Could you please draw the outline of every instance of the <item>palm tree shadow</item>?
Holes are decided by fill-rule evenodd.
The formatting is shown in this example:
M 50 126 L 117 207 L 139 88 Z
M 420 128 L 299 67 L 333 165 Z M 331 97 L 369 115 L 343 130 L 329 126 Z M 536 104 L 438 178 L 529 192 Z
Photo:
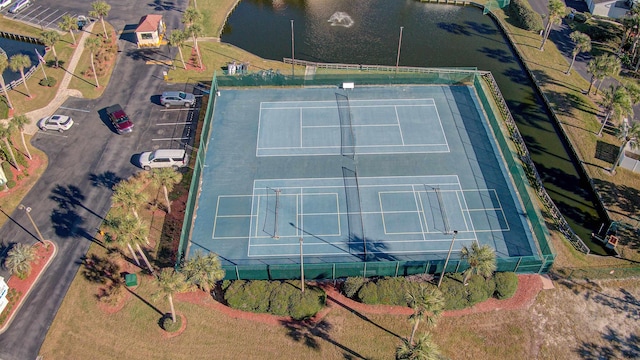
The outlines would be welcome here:
M 156 312 L 161 316 L 164 316 L 165 314 L 157 308 L 155 306 L 127 287 L 126 286 L 126 290 L 137 298 Z
M 290 320 L 281 320 L 280 322 L 287 330 L 287 336 L 288 336 L 295 341 L 302 342 L 308 347 L 317 351 L 320 347 L 319 338 L 339 348 L 343 351 L 344 358 L 349 359 L 357 358 L 360 359 L 366 359 L 365 357 L 342 344 L 332 339 L 330 332 L 332 329 L 332 325 L 325 320 L 322 320 L 318 322 L 308 319 L 300 321 Z
M 381 330 L 399 339 L 405 339 L 397 334 L 387 329 L 376 323 L 363 314 L 352 308 L 347 305 L 339 300 L 327 294 L 327 298 L 336 304 L 347 310 L 361 319 L 375 326 Z

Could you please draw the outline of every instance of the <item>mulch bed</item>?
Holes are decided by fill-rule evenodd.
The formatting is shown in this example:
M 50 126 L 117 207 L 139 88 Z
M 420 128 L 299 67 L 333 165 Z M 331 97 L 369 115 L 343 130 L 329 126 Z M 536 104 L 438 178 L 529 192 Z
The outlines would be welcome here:
M 526 309 L 532 305 L 537 295 L 543 288 L 542 280 L 539 275 L 518 275 L 519 281 L 518 289 L 513 297 L 504 300 L 490 299 L 467 309 L 446 311 L 442 314 L 447 317 L 465 316 L 469 314 L 505 310 Z M 320 320 L 336 307 L 342 307 L 353 312 L 372 314 L 386 314 L 406 316 L 410 316 L 413 312 L 409 307 L 380 305 L 367 305 L 350 299 L 341 294 L 337 288 L 330 283 L 319 284 L 327 294 L 327 306 L 316 315 L 311 321 L 316 322 Z M 253 321 L 271 325 L 278 325 L 292 320 L 290 318 L 261 313 L 246 312 L 231 308 L 215 300 L 208 294 L 202 291 L 194 291 L 175 295 L 175 300 L 201 305 L 213 309 L 233 318 Z
M 36 258 L 31 265 L 32 268 L 30 274 L 24 279 L 20 279 L 16 276 L 11 276 L 7 283 L 9 288 L 17 290 L 19 294 L 15 304 L 11 308 L 7 317 L 7 320 L 0 329 L 1 331 L 7 328 L 13 317 L 17 312 L 28 295 L 31 289 L 53 258 L 56 252 L 56 247 L 54 243 L 50 241 L 45 241 L 46 246 L 39 242 L 33 245 L 36 250 Z

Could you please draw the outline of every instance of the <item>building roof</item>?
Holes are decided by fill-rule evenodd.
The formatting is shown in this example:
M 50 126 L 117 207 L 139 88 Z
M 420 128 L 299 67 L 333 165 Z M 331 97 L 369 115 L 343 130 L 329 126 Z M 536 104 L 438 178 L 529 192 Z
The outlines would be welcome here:
M 163 16 L 159 14 L 150 14 L 142 17 L 137 28 L 136 28 L 135 32 L 150 32 L 157 31 Z

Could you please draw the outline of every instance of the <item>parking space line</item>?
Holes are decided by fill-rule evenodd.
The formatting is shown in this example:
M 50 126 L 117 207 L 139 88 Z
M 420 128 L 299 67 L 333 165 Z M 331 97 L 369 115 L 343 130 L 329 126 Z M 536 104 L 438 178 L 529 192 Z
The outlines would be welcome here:
M 59 109 L 63 109 L 67 110 L 78 111 L 88 113 L 92 112 L 91 111 L 82 109 L 72 108 L 61 106 L 60 105 Z
M 40 130 L 38 132 L 42 134 L 51 136 L 58 137 L 66 138 L 69 136 L 65 135 L 62 135 L 57 131 L 52 132 Z
M 70 14 L 67 12 L 65 12 L 59 16 L 55 18 L 50 22 L 45 26 L 48 27 L 54 22 L 62 17 L 67 14 Z
M 166 109 L 160 110 L 161 112 L 176 111 L 189 111 L 193 109 L 191 108 L 182 108 L 178 109 Z
M 50 13 L 43 18 L 39 19 L 38 24 L 39 24 L 43 21 L 45 20 L 59 11 L 57 8 L 56 10 L 51 13 Z
M 155 124 L 159 126 L 172 125 L 189 125 L 193 123 L 191 122 L 175 122 L 173 123 L 161 123 Z
M 28 16 L 33 20 L 37 15 L 35 16 L 31 16 L 29 15 L 41 8 L 43 8 L 43 7 L 39 5 L 31 11 L 23 15 L 24 16 L 20 19 L 22 20 Z M 40 14 L 48 9 L 49 8 L 45 8 Z
M 187 140 L 190 138 L 160 138 L 158 139 L 152 139 L 152 141 L 160 141 L 177 140 Z

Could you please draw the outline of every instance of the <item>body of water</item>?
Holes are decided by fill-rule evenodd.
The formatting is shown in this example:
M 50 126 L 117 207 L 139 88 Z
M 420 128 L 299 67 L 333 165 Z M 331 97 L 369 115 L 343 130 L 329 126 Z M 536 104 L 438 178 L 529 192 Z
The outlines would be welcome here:
M 230 43 L 264 58 L 279 60 L 291 56 L 291 20 L 294 20 L 295 58 L 317 62 L 396 65 L 401 26 L 402 38 L 399 65 L 404 66 L 435 67 L 472 67 L 491 71 L 496 79 L 523 136 L 547 190 L 574 230 L 595 253 L 605 254 L 604 248 L 590 241 L 590 234 L 598 229 L 603 220 L 590 190 L 587 179 L 581 177 L 576 164 L 537 93 L 533 89 L 529 78 L 503 35 L 492 19 L 477 8 L 422 3 L 412 0 L 316 0 L 281 2 L 254 0 L 241 2 L 230 16 L 222 35 L 222 41 Z
M 22 53 L 28 55 L 31 61 L 33 67 L 38 64 L 38 59 L 36 53 L 36 49 L 44 57 L 45 46 L 41 45 L 17 41 L 12 39 L 0 38 L 0 46 L 6 53 L 8 58 L 14 55 Z M 21 75 L 20 75 L 19 71 L 13 71 L 8 67 L 3 73 L 4 80 L 7 85 L 13 81 L 19 79 Z M 25 73 L 29 70 L 25 69 Z

